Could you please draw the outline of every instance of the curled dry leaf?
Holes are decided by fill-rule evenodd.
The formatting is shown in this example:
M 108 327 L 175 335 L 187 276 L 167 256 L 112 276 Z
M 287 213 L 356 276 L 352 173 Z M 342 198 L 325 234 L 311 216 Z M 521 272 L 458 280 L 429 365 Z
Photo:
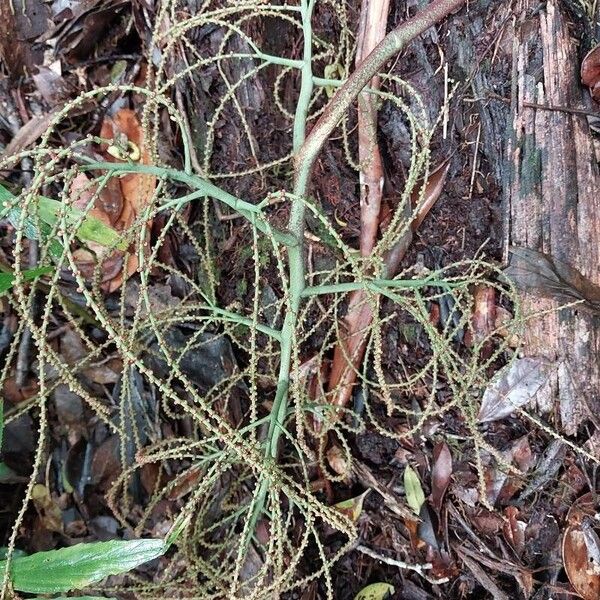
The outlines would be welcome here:
M 585 600 L 597 600 L 600 596 L 600 541 L 597 530 L 598 523 L 596 517 L 599 508 L 594 501 L 593 495 L 589 493 L 580 497 L 571 508 L 567 517 L 568 526 L 564 533 L 562 551 L 564 567 L 570 582 L 578 594 Z
M 581 79 L 583 83 L 589 87 L 592 96 L 594 100 L 600 102 L 600 45 L 596 45 L 583 59 L 581 67 Z
M 507 417 L 517 409 L 523 407 L 533 399 L 538 391 L 546 381 L 548 376 L 548 363 L 536 358 L 524 358 L 516 360 L 510 365 L 501 370 L 484 392 L 481 406 L 478 416 L 478 421 L 482 423 L 503 419 Z
M 503 503 L 508 502 L 523 485 L 523 481 L 522 477 L 514 477 L 507 473 L 505 468 L 497 465 L 495 467 L 486 469 L 485 475 L 487 498 L 490 505 L 494 505 L 498 502 Z M 535 463 L 533 454 L 529 444 L 528 436 L 526 435 L 512 442 L 509 447 L 499 453 L 507 465 L 515 465 L 521 474 L 528 473 Z
M 503 525 L 503 530 L 504 536 L 507 541 L 514 549 L 518 556 L 521 556 L 525 548 L 525 532 L 527 525 L 524 521 L 518 520 L 519 510 L 516 506 L 507 506 L 504 511 L 506 518 L 506 520 Z
M 62 514 L 58 506 L 52 497 L 47 487 L 41 484 L 37 484 L 33 486 L 31 494 L 32 500 L 40 519 L 42 526 L 49 531 L 62 533 L 63 527 Z
M 414 209 L 418 209 L 412 224 L 413 231 L 416 231 L 437 201 L 440 196 L 444 186 L 450 166 L 450 159 L 446 159 L 432 171 L 430 173 L 423 187 L 417 186 L 411 197 L 411 203 Z
M 450 481 L 453 469 L 452 458 L 448 445 L 444 442 L 440 442 L 434 447 L 433 456 L 434 462 L 432 470 L 432 490 L 430 498 L 433 507 L 438 514 L 441 510 L 443 498 Z
M 131 173 L 116 179 L 96 196 L 91 214 L 111 226 L 125 236 L 134 233 L 131 238 L 136 244 L 139 237 L 136 225 L 151 199 L 156 183 L 156 178 L 150 175 Z M 121 162 L 121 158 L 125 160 L 136 160 L 143 164 L 151 164 L 150 155 L 144 145 L 143 130 L 134 112 L 128 109 L 121 109 L 112 117 L 105 118 L 101 130 L 101 137 L 114 140 L 130 149 L 130 154 L 116 157 L 114 149 L 118 146 L 112 145 L 104 149 L 104 159 L 113 162 Z M 78 264 L 84 274 L 92 275 L 98 257 L 102 257 L 102 288 L 109 293 L 119 289 L 124 281 L 130 277 L 138 268 L 137 250 L 133 244 L 128 253 L 116 249 L 107 256 L 105 252 L 99 255 L 96 248 L 78 250 L 75 255 Z M 71 192 L 76 194 L 76 201 L 86 206 L 97 190 L 82 178 L 75 178 Z M 148 251 L 148 242 L 152 224 L 150 220 L 145 220 L 144 253 Z

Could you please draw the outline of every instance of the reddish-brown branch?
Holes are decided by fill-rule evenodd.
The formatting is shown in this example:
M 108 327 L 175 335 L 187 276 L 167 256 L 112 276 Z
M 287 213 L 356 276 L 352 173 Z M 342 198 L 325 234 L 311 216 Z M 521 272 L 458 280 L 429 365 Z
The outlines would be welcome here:
M 360 249 L 363 256 L 369 256 L 376 242 L 379 223 L 379 217 L 384 179 L 382 160 L 377 140 L 377 111 L 375 97 L 371 94 L 362 91 L 358 98 L 358 150 L 360 170 L 360 190 L 361 224 Z M 389 0 L 363 0 L 358 38 L 358 47 L 356 59 L 357 68 L 365 58 L 369 55 L 381 40 L 385 37 Z M 370 89 L 379 89 L 379 77 L 376 76 L 371 80 Z
M 350 294 L 348 310 L 343 322 L 344 333 L 335 349 L 328 385 L 331 395 L 328 401 L 337 406 L 344 406 L 348 404 L 357 378 L 357 372 L 362 362 L 368 339 L 369 329 L 374 317 L 372 306 L 363 290 L 359 290 Z M 449 159 L 430 174 L 423 192 L 423 202 L 412 218 L 411 227 L 385 256 L 385 265 L 388 278 L 394 276 L 412 240 L 412 232 L 416 231 L 440 195 L 449 169 Z M 413 194 L 411 205 L 406 209 L 410 214 L 419 200 L 421 186 L 420 185 Z

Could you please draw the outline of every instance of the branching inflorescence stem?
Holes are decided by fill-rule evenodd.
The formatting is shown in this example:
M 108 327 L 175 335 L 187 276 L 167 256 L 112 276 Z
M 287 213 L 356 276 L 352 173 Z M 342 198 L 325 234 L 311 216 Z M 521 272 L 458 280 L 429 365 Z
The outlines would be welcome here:
M 423 281 L 377 281 L 340 284 L 319 289 L 306 287 L 303 242 L 305 222 L 305 202 L 313 164 L 325 142 L 361 92 L 386 63 L 405 47 L 410 41 L 462 6 L 466 0 L 433 0 L 425 9 L 390 32 L 360 64 L 348 79 L 342 83 L 308 136 L 306 136 L 306 126 L 314 84 L 321 85 L 328 82 L 314 76 L 312 69 L 312 13 L 316 0 L 301 0 L 300 12 L 304 39 L 302 61 L 278 61 L 259 53 L 258 57 L 273 63 L 294 62 L 288 66 L 301 69 L 301 86 L 295 113 L 293 132 L 294 172 L 293 197 L 287 232 L 273 229 L 259 207 L 239 199 L 200 177 L 166 168 L 132 163 L 102 163 L 85 160 L 81 170 L 103 170 L 127 173 L 148 173 L 181 181 L 197 191 L 185 197 L 172 200 L 161 208 L 175 208 L 198 197 L 211 196 L 229 206 L 247 219 L 260 231 L 269 235 L 288 248 L 289 288 L 287 292 L 287 312 L 280 332 L 263 327 L 263 332 L 280 341 L 280 363 L 276 395 L 269 419 L 269 427 L 263 451 L 267 462 L 277 462 L 279 441 L 288 409 L 290 379 L 296 341 L 295 336 L 300 305 L 303 298 L 326 291 L 337 292 L 358 289 L 366 285 L 378 292 L 385 293 L 386 287 L 411 287 L 421 285 Z M 261 477 L 245 531 L 252 536 L 258 519 L 263 512 L 267 495 L 273 483 L 268 469 Z M 240 556 L 249 540 L 247 536 L 240 546 Z
M 301 74 L 301 86 L 295 115 L 293 137 L 294 161 L 294 197 L 288 224 L 288 231 L 296 240 L 296 244 L 288 246 L 289 272 L 288 309 L 281 332 L 280 365 L 276 395 L 270 417 L 269 428 L 265 444 L 265 458 L 269 461 L 276 461 L 278 453 L 278 444 L 283 428 L 283 422 L 288 409 L 288 394 L 299 307 L 306 287 L 304 268 L 303 240 L 305 223 L 305 204 L 312 167 L 317 156 L 326 141 L 363 89 L 384 65 L 399 52 L 413 39 L 462 6 L 466 0 L 435 0 L 414 17 L 401 24 L 388 34 L 362 62 L 335 94 L 308 136 L 304 136 L 314 81 L 312 67 L 312 35 L 311 18 L 315 0 L 301 0 L 301 11 L 304 40 Z M 266 495 L 272 482 L 265 475 L 259 486 L 250 520 L 250 532 L 264 507 Z

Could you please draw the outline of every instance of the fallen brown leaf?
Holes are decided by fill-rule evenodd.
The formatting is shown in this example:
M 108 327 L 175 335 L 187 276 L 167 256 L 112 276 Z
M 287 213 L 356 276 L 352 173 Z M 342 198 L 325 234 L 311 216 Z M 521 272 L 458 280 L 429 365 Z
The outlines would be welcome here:
M 511 248 L 511 258 L 509 267 L 505 271 L 505 275 L 514 281 L 517 287 L 527 292 L 534 292 L 543 296 L 566 302 L 582 301 L 581 306 L 595 312 L 600 312 L 600 286 L 595 283 L 571 266 L 549 255 L 527 248 Z
M 564 567 L 570 582 L 578 594 L 585 600 L 597 600 L 600 596 L 600 540 L 598 536 L 596 515 L 599 512 L 592 493 L 587 493 L 579 498 L 570 509 L 567 519 L 569 525 L 564 533 L 562 551 Z
M 59 507 L 53 499 L 47 487 L 41 484 L 37 484 L 33 486 L 31 494 L 32 500 L 40 519 L 41 523 L 46 530 L 61 533 L 63 528 L 62 514 Z
M 518 520 L 519 510 L 516 506 L 508 506 L 503 510 L 507 519 L 503 526 L 503 530 L 504 536 L 507 541 L 513 548 L 518 556 L 521 556 L 525 548 L 525 536 L 526 524 L 524 521 Z
M 434 447 L 433 454 L 433 461 L 431 489 L 431 503 L 435 511 L 439 514 L 441 510 L 443 498 L 450 481 L 453 469 L 452 458 L 448 445 L 444 442 L 440 442 Z
M 477 420 L 481 423 L 503 419 L 532 400 L 537 392 L 548 379 L 548 365 L 537 358 L 522 358 L 516 360 L 509 366 L 504 368 L 492 381 L 484 393 Z
M 114 178 L 96 197 L 90 214 L 122 233 L 126 236 L 135 226 L 152 197 L 156 182 L 156 177 L 150 175 L 131 173 L 118 178 Z M 138 257 L 134 244 L 127 254 L 119 250 L 113 250 L 107 256 L 106 248 L 93 244 L 88 244 L 88 249 L 82 248 L 74 252 L 75 259 L 83 274 L 88 278 L 92 276 L 98 260 L 101 259 L 102 289 L 108 293 L 116 291 L 138 268 Z M 142 128 L 134 112 L 128 109 L 121 109 L 112 117 L 105 118 L 101 130 L 101 137 L 129 144 L 133 156 L 143 164 L 151 164 L 150 156 L 144 145 Z M 80 208 L 87 207 L 95 190 L 85 175 L 78 175 L 73 181 L 71 187 L 71 195 Z M 102 149 L 105 160 L 112 162 L 121 162 L 114 155 L 110 145 Z M 152 225 L 151 220 L 146 220 L 145 225 L 146 229 L 144 254 L 149 252 L 148 242 Z
M 591 95 L 594 100 L 600 102 L 600 45 L 597 46 L 588 52 L 582 61 L 581 70 L 581 81 L 590 88 Z

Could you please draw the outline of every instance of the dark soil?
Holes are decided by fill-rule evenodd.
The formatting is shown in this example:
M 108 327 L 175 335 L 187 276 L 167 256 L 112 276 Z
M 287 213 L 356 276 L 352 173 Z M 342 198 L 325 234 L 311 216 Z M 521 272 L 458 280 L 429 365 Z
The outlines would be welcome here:
M 368 583 L 383 581 L 395 585 L 395 598 L 410 600 L 500 597 L 485 584 L 489 577 L 506 598 L 561 598 L 572 592 L 562 567 L 560 547 L 568 506 L 595 481 L 595 472 L 567 451 L 552 477 L 535 474 L 552 440 L 542 432 L 532 433 L 529 425 L 514 417 L 488 425 L 485 440 L 530 472 L 527 478 L 502 475 L 490 460 L 487 466 L 488 488 L 498 487 L 493 513 L 476 503 L 473 494 L 477 486 L 473 445 L 460 415 L 452 411 L 427 423 L 422 432 L 402 442 L 384 436 L 372 427 L 348 437 L 355 457 L 389 495 L 405 507 L 403 473 L 408 463 L 418 472 L 426 496 L 432 493 L 433 450 L 446 439 L 453 457 L 452 477 L 441 510 L 425 504 L 419 527 L 398 515 L 376 490 L 368 495 L 359 522 L 361 542 L 386 557 L 414 564 L 434 563 L 429 576 L 448 579 L 441 585 L 431 584 L 417 574 L 352 551 L 336 564 L 332 574 L 336 600 L 352 599 Z M 432 167 L 450 158 L 451 166 L 443 193 L 415 236 L 401 269 L 420 263 L 434 269 L 481 255 L 500 262 L 504 243 L 502 230 L 503 154 L 509 114 L 505 103 L 486 97 L 486 91 L 505 98 L 510 96 L 510 29 L 505 26 L 510 2 L 478 2 L 413 43 L 394 64 L 391 71 L 421 91 L 430 117 L 435 119 L 444 101 L 444 71 L 439 69 L 441 52 L 448 60 L 451 78 L 460 84 L 449 105 L 448 137 L 436 136 L 432 149 Z M 115 536 L 117 528 L 104 496 L 119 467 L 118 450 L 105 428 L 94 422 L 93 414 L 64 390 L 63 403 L 50 413 L 49 489 L 66 525 L 60 532 L 49 529 L 47 515 L 30 508 L 16 544 L 29 552 Z M 73 97 L 80 87 L 79 69 L 85 69 L 87 85 L 106 83 L 110 76 L 108 65 L 123 59 L 129 82 L 139 76 L 147 31 L 135 4 L 123 4 L 110 18 L 103 12 L 87 24 L 94 38 L 63 48 L 63 94 Z M 328 143 L 315 166 L 311 196 L 337 227 L 345 242 L 356 246 L 360 228 L 359 191 L 355 172 L 347 163 L 339 137 Z M 252 281 L 251 228 L 242 222 L 213 220 L 220 304 L 250 305 L 253 297 Z M 291 152 L 289 124 L 282 119 L 270 93 L 278 70 L 269 67 L 244 88 L 245 117 L 261 162 L 266 163 Z M 37 424 L 28 414 L 6 427 L 2 459 L 18 474 L 18 481 L 0 485 L 3 506 L 0 533 L 6 543 L 32 461 Z M 379 112 L 379 135 L 386 175 L 385 200 L 391 208 L 398 202 L 408 167 L 407 126 L 398 110 L 385 103 Z M 29 75 L 32 65 L 43 58 L 34 52 L 23 60 L 30 65 L 24 74 L 5 59 L 0 87 L 0 139 L 5 145 L 12 139 L 6 106 L 24 106 L 25 113 L 45 112 L 57 107 L 44 98 Z M 429 351 L 417 324 L 402 314 L 385 329 L 385 365 L 391 378 L 403 378 L 424 364 Z M 239 118 L 230 107 L 219 118 L 211 166 L 212 173 L 225 173 L 255 162 Z M 181 89 L 201 161 L 205 127 L 225 90 L 208 69 L 193 85 Z M 199 387 L 208 389 L 229 366 L 249 362 L 242 344 L 233 344 L 200 357 L 190 357 L 185 366 Z M 290 169 L 285 166 L 216 183 L 248 201 L 259 202 L 268 191 L 288 188 Z M 302 48 L 293 29 L 268 23 L 248 25 L 258 45 L 268 52 L 299 56 Z M 172 240 L 174 262 L 196 276 L 199 271 L 197 249 L 182 237 Z M 282 295 L 278 267 L 264 246 L 261 253 L 263 285 L 275 299 Z M 94 106 L 71 123 L 72 132 L 97 132 L 107 106 Z M 360 494 L 368 485 L 358 476 L 351 481 L 333 484 L 327 502 L 338 502 Z M 329 4 L 316 11 L 315 32 L 324 39 L 340 35 Z M 163 151 L 172 166 L 181 167 L 181 141 L 165 129 Z M 65 464 L 71 481 L 80 480 L 83 469 L 92 469 L 91 481 L 72 497 L 56 466 Z M 186 434 L 186 420 L 172 421 L 156 407 L 160 429 L 172 435 Z M 324 597 L 324 585 L 317 581 L 286 597 L 308 600 Z M 139 511 L 144 506 L 146 486 L 154 474 L 143 471 L 132 493 Z M 199 33 L 196 47 L 204 52 L 219 45 L 219 30 Z M 334 261 L 328 245 L 315 242 L 313 260 L 322 268 Z M 116 397 L 116 381 L 95 381 L 90 373 L 87 384 L 100 394 Z M 298 82 L 287 75 L 280 100 L 291 111 Z M 394 0 L 390 11 L 389 28 L 406 16 L 407 2 Z M 4 391 L 6 406 L 16 406 L 27 398 L 26 388 Z M 425 403 L 425 392 L 417 390 L 399 400 L 416 410 Z M 411 426 L 377 408 L 378 416 L 391 430 Z M 271 211 L 272 224 L 284 227 L 288 210 L 278 204 Z M 230 418 L 239 423 L 244 413 L 245 393 L 241 386 L 235 391 L 238 412 Z M 355 31 L 361 2 L 349 2 L 350 27 Z M 318 331 L 305 348 L 306 358 L 323 342 Z M 452 394 L 441 382 L 435 398 L 442 406 Z M 3 263 L 11 245 L 8 229 L 2 229 Z M 191 228 L 202 217 L 198 208 L 186 215 Z M 326 538 L 332 552 L 342 542 L 333 534 Z M 86 440 L 94 445 L 93 464 L 86 455 Z M 6 311 L 3 332 L 15 327 Z M 300 576 L 311 572 L 310 560 L 300 566 Z M 522 495 L 531 481 L 539 482 L 532 494 Z M 384 302 L 382 314 L 392 314 L 394 306 Z M 348 129 L 355 127 L 356 115 L 349 115 Z M 456 340 L 457 353 L 464 350 L 464 341 Z M 317 223 L 308 222 L 312 234 L 318 233 Z M 274 389 L 267 388 L 264 397 L 271 401 Z M 27 384 L 36 385 L 33 368 Z M 153 522 L 160 526 L 160 505 Z M 133 14 L 135 27 L 126 26 Z M 127 101 L 138 109 L 136 98 Z

